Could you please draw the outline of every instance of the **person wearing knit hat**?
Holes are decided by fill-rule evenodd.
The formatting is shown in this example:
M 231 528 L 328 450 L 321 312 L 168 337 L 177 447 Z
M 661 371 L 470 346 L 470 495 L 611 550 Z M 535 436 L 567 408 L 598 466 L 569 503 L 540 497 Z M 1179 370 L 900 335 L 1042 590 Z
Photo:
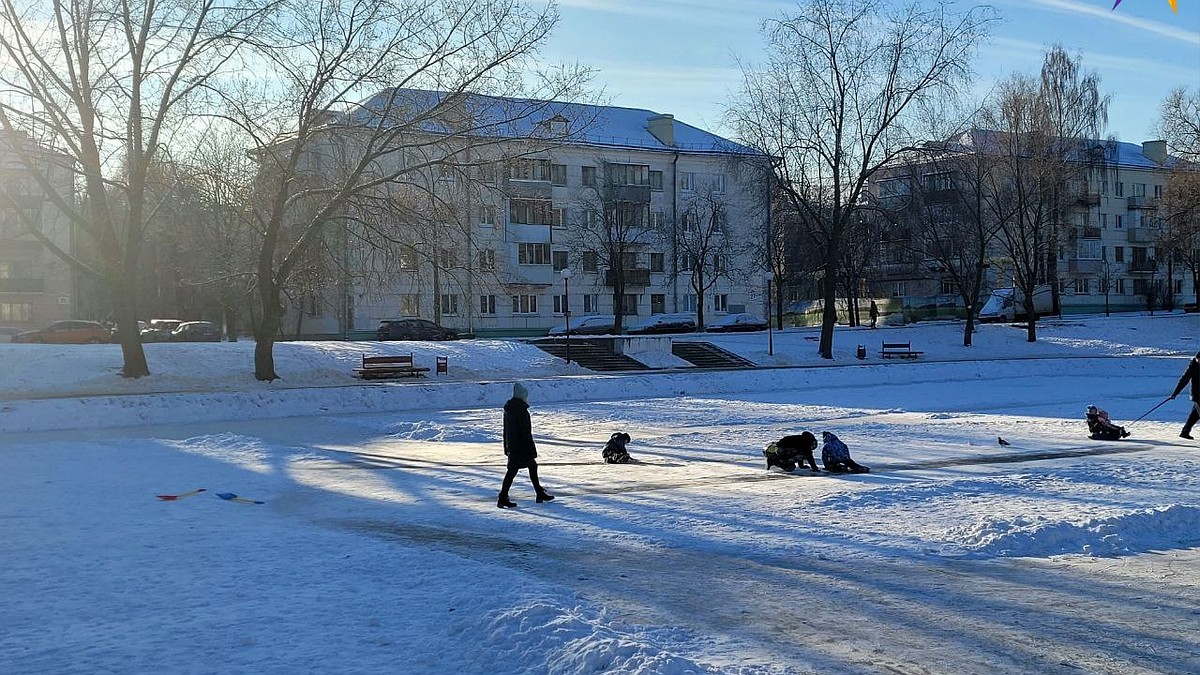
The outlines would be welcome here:
M 550 502 L 554 497 L 544 490 L 539 481 L 536 461 L 537 453 L 532 434 L 528 401 L 529 391 L 523 384 L 516 382 L 513 387 L 513 397 L 504 404 L 503 427 L 503 447 L 507 460 L 507 469 L 497 503 L 498 508 L 510 508 L 518 506 L 509 499 L 509 491 L 518 472 L 522 469 L 527 469 L 536 494 L 536 503 Z

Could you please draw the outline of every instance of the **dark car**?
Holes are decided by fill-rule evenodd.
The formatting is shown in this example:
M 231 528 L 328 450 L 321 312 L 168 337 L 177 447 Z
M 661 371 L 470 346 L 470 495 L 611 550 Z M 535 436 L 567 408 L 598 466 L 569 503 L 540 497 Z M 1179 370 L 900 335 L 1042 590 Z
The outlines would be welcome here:
M 72 320 L 56 321 L 43 329 L 25 332 L 12 336 L 11 342 L 16 343 L 80 344 L 96 344 L 108 342 L 109 336 L 109 329 L 102 324 L 92 321 Z
M 395 320 L 382 320 L 376 332 L 378 340 L 457 340 L 460 336 L 456 331 L 441 326 L 431 321 L 420 319 L 399 319 Z
M 695 316 L 687 313 L 676 313 L 672 314 L 661 314 L 653 315 L 644 321 L 630 326 L 626 332 L 630 334 L 648 334 L 694 332 L 696 328 Z
M 741 313 L 727 315 L 709 324 L 706 328 L 706 332 L 746 332 L 767 330 L 768 324 L 764 319 L 750 314 Z
M 113 326 L 110 330 L 109 341 L 113 343 L 119 343 L 121 339 L 119 324 Z M 149 326 L 148 322 L 139 320 L 137 322 L 137 331 L 139 335 Z
M 570 335 L 607 335 L 615 332 L 615 317 L 611 315 L 589 315 L 571 319 L 570 324 Z M 549 329 L 548 335 L 553 336 L 566 335 L 566 324 Z
M 221 328 L 212 322 L 202 321 L 183 322 L 170 333 L 170 340 L 174 342 L 220 342 L 223 336 Z
M 184 322 L 176 319 L 151 319 L 147 327 L 140 331 L 141 340 L 144 342 L 161 342 L 170 340 L 172 331 Z

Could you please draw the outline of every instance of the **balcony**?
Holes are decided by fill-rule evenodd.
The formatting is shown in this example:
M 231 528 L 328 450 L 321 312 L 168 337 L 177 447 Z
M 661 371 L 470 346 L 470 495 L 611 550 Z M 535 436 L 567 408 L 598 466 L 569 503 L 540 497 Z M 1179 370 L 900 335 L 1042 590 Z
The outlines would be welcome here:
M 614 185 L 606 196 L 608 201 L 638 203 L 642 204 L 651 202 L 651 191 L 649 186 L 625 185 Z
M 0 278 L 0 293 L 40 293 L 44 292 L 44 279 L 38 278 Z
M 1075 228 L 1075 234 L 1077 239 L 1092 240 L 1096 240 L 1101 239 L 1102 231 L 1099 227 L 1086 226 Z
M 1130 243 L 1152 243 L 1156 241 L 1159 233 L 1155 228 L 1132 228 L 1128 230 L 1127 238 Z
M 1097 274 L 1101 272 L 1104 261 L 1091 259 L 1076 259 L 1068 261 L 1068 271 L 1072 273 L 1081 274 Z
M 1129 271 L 1132 273 L 1155 273 L 1158 269 L 1158 265 L 1156 260 L 1136 260 L 1129 263 Z
M 627 287 L 645 287 L 650 285 L 650 269 L 626 269 L 624 272 L 624 282 Z M 604 285 L 608 287 L 613 287 L 614 271 L 610 269 L 605 271 Z
M 532 224 L 508 223 L 506 227 L 506 240 L 511 242 L 524 243 L 551 243 L 551 226 L 547 224 Z
M 1092 207 L 1095 206 L 1099 206 L 1101 202 L 1101 195 L 1097 192 L 1084 192 L 1079 195 L 1077 199 L 1077 203 L 1082 206 Z
M 1129 210 L 1142 209 L 1152 210 L 1158 207 L 1158 198 L 1152 198 L 1133 196 L 1131 196 L 1127 198 L 1127 207 Z
M 502 276 L 504 283 L 514 285 L 530 285 L 549 286 L 556 283 L 561 284 L 561 276 L 553 270 L 552 265 L 514 265 L 509 273 Z

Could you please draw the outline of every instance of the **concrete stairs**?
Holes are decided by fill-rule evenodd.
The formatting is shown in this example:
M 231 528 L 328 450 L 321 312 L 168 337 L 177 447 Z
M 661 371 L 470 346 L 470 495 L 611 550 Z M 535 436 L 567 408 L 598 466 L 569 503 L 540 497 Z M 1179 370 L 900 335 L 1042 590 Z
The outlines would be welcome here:
M 648 366 L 628 356 L 614 353 L 611 346 L 580 338 L 572 337 L 570 341 L 570 359 L 587 369 L 604 372 L 649 370 Z M 566 359 L 567 347 L 565 339 L 544 339 L 533 342 L 535 346 L 555 356 Z
M 689 341 L 673 341 L 672 346 L 672 353 L 676 356 L 689 362 L 700 368 L 756 368 L 757 364 L 728 351 L 707 342 Z

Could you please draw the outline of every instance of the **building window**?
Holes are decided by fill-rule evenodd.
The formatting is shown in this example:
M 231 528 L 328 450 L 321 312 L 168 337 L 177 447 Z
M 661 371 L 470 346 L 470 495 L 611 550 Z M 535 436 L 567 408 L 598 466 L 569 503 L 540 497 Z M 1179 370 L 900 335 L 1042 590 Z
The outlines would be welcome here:
M 695 294 L 687 293 L 681 296 L 681 311 L 688 312 L 694 312 L 697 308 L 697 298 Z
M 1115 197 L 1124 197 L 1124 183 L 1119 181 L 1115 183 Z
M 928 174 L 924 175 L 925 192 L 939 192 L 953 189 L 953 179 L 951 173 L 947 172 L 942 172 L 938 173 Z
M 494 184 L 496 181 L 496 168 L 494 164 L 483 164 L 477 167 L 477 176 L 480 181 L 486 184 Z
M 713 299 L 713 308 L 715 312 L 723 313 L 728 311 L 728 298 L 727 294 L 714 294 Z
M 664 262 L 665 256 L 661 253 L 652 253 L 649 254 L 649 265 L 650 271 L 660 273 L 664 271 Z
M 1141 184 L 1135 183 L 1131 185 L 1131 196 L 1136 197 L 1145 197 L 1146 191 L 1146 184 L 1142 183 Z
M 553 220 L 553 211 L 551 202 L 547 200 L 511 199 L 509 205 L 509 222 L 515 224 L 549 225 Z
M 893 284 L 891 291 L 891 297 L 901 298 L 907 295 L 906 290 L 906 282 L 900 281 Z
M 550 245 L 547 243 L 518 243 L 519 264 L 526 265 L 545 265 L 550 264 Z
M 1106 229 L 1108 226 L 1108 214 L 1102 213 L 1099 216 L 1100 224 L 1101 228 Z
M 440 249 L 440 262 L 442 269 L 449 269 L 455 267 L 457 262 L 455 252 L 450 249 Z
M 482 295 L 479 297 L 480 303 L 479 307 L 481 315 L 496 315 L 496 295 Z
M 586 313 L 599 313 L 598 295 L 594 294 L 585 294 L 581 297 L 583 298 L 583 311 Z
M 634 252 L 623 252 L 621 255 L 621 261 L 623 269 L 628 270 L 638 269 L 638 253 Z
M 663 171 L 650 170 L 649 173 L 649 186 L 652 191 L 663 191 Z
M 557 186 L 566 186 L 566 166 L 561 164 L 552 164 L 550 167 L 551 184 Z
M 1103 257 L 1103 252 L 1100 240 L 1078 240 L 1077 245 L 1076 258 L 1082 260 L 1101 260 Z
M 943 279 L 940 284 L 940 295 L 957 295 L 959 290 L 958 285 L 955 281 L 948 279 Z
M 665 213 L 661 211 L 654 211 L 650 213 L 649 219 L 649 223 L 652 228 L 662 229 L 665 224 Z
M 1075 286 L 1074 290 L 1076 294 L 1090 294 L 1090 280 L 1086 278 L 1077 278 L 1075 281 Z
M 551 165 L 548 160 L 538 159 L 515 159 L 508 164 L 509 179 L 515 181 L 549 182 L 551 178 Z
M 564 250 L 565 251 L 552 251 L 552 264 L 553 270 L 557 272 L 567 268 L 568 266 L 568 252 Z
M 582 268 L 585 273 L 598 273 L 598 256 L 596 252 L 592 251 L 585 251 L 582 256 Z
M 638 294 L 624 294 L 622 303 L 623 307 L 623 315 L 628 316 L 638 316 Z
M 644 165 L 624 164 L 606 164 L 607 178 L 610 184 L 622 186 L 649 186 L 649 167 Z
M 497 210 L 495 206 L 480 206 L 479 221 L 480 225 L 493 226 L 496 224 L 496 220 Z
M 1161 185 L 1154 185 L 1154 197 L 1159 198 L 1163 197 L 1163 191 L 1164 187 Z
M 656 314 L 665 313 L 666 309 L 665 300 L 665 294 L 651 294 L 650 305 L 650 314 Z
M 552 209 L 550 216 L 551 220 L 550 223 L 552 227 L 559 228 L 565 227 L 567 223 L 566 208 L 556 207 Z
M 694 192 L 696 189 L 696 174 L 692 172 L 683 172 L 679 174 L 679 189 L 684 192 Z
M 581 184 L 584 186 L 595 187 L 596 183 L 596 167 L 592 166 L 583 166 L 581 169 Z
M 512 295 L 512 312 L 514 315 L 519 314 L 537 314 L 537 296 L 529 294 Z
M 1123 246 L 1115 246 L 1114 249 L 1114 262 L 1124 262 L 1124 256 L 1125 250 Z
M 1126 294 L 1125 278 L 1117 278 L 1115 281 L 1115 292 L 1118 294 Z
M 1124 224 L 1123 215 L 1119 214 L 1115 216 L 1115 229 L 1122 229 Z
M 480 270 L 485 270 L 489 271 L 495 269 L 495 251 L 492 249 L 483 249 L 478 251 L 478 265 Z
M 553 307 L 553 313 L 556 315 L 563 315 L 568 307 L 567 295 L 552 295 Z
M 32 319 L 32 303 L 0 303 L 0 321 L 5 322 L 30 322 Z
M 443 315 L 458 315 L 458 298 L 457 294 L 441 294 L 441 311 Z
M 399 312 L 400 316 L 409 317 L 417 317 L 420 313 L 420 298 L 419 294 L 406 293 L 408 294 L 400 294 L 399 299 Z

